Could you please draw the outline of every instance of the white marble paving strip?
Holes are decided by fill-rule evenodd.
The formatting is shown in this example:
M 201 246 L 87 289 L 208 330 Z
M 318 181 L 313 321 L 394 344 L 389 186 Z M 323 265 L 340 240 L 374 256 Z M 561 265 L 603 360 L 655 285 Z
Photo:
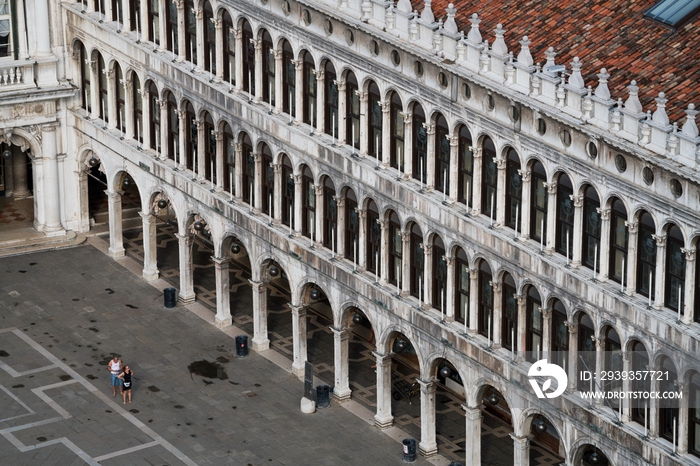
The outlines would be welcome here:
M 35 388 L 31 390 L 35 395 L 41 399 L 54 410 L 65 419 L 70 419 L 72 416 L 43 391 L 48 390 L 71 384 L 77 383 L 79 380 L 69 380 L 41 387 Z
M 127 454 L 137 451 L 155 446 L 160 445 L 160 442 L 156 441 L 155 441 L 128 448 L 97 457 L 94 458 L 95 461 L 100 462 L 108 459 Z
M 0 419 L 0 422 L 8 421 L 14 419 L 31 415 L 36 413 L 32 409 L 11 392 L 4 386 L 0 385 L 0 389 L 2 390 L 17 403 L 21 406 L 28 411 L 27 413 L 12 417 L 3 419 Z
M 21 372 L 18 372 L 8 365 L 0 361 L 0 368 L 6 372 L 12 377 L 17 378 L 22 376 L 29 375 L 55 368 L 58 367 L 54 364 Z

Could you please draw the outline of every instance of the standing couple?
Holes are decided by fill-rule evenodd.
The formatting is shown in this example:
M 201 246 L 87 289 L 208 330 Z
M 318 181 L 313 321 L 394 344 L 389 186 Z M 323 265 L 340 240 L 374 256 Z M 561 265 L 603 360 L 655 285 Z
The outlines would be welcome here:
M 113 359 L 109 361 L 108 366 L 111 376 L 111 384 L 113 391 L 113 397 L 116 397 L 116 387 L 120 386 L 120 391 L 123 397 L 123 404 L 126 404 L 128 398 L 129 403 L 132 403 L 132 378 L 134 373 L 129 366 L 124 365 L 117 355 L 114 355 Z

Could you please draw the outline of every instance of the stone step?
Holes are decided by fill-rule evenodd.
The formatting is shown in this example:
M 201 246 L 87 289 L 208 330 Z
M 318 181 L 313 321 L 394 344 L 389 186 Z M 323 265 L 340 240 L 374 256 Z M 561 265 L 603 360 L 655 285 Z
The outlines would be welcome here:
M 72 231 L 67 231 L 65 235 L 52 237 L 40 236 L 33 236 L 21 239 L 11 240 L 0 242 L 0 257 L 6 257 L 20 255 L 34 252 L 63 249 L 78 246 L 85 242 L 87 238 L 83 235 Z

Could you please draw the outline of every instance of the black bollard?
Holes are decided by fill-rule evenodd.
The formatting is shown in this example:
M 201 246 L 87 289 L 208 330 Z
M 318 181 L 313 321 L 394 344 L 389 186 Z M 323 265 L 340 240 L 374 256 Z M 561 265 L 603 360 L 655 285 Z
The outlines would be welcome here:
M 240 335 L 235 337 L 236 347 L 236 353 L 238 357 L 247 357 L 249 352 L 248 347 L 248 337 L 245 335 Z
M 327 408 L 330 404 L 330 386 L 326 385 L 320 385 L 316 387 L 316 392 L 317 396 L 316 405 L 317 408 Z
M 177 299 L 177 292 L 175 288 L 168 288 L 164 289 L 164 307 L 167 309 L 171 309 L 176 307 Z
M 412 463 L 416 461 L 417 455 L 416 440 L 412 438 L 402 440 L 403 452 L 403 463 Z

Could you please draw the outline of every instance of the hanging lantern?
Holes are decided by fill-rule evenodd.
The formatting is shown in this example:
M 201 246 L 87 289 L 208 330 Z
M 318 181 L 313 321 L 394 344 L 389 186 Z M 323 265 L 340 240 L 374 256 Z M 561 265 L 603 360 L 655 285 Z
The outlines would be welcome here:
M 92 168 L 93 168 L 99 165 L 99 163 L 100 163 L 98 159 L 94 157 L 91 157 L 88 162 L 88 165 Z
M 8 159 L 12 156 L 12 152 L 9 150 L 5 150 L 2 154 L 4 158 Z
M 445 365 L 440 369 L 439 373 L 442 378 L 448 378 L 452 375 L 452 371 L 449 367 Z
M 269 274 L 271 277 L 275 277 L 279 275 L 279 268 L 274 265 L 272 265 L 269 269 Z
M 123 187 L 129 187 L 131 185 L 131 181 L 128 177 L 124 177 L 122 184 Z
M 488 397 L 487 400 L 491 405 L 495 406 L 497 405 L 499 401 L 498 396 L 494 393 Z
M 353 316 L 352 321 L 353 323 L 358 325 L 362 323 L 363 319 L 362 315 L 359 313 L 355 313 Z
M 547 427 L 545 423 L 540 419 L 535 420 L 535 430 L 536 432 L 541 434 L 547 431 Z
M 159 199 L 157 203 L 157 207 L 160 209 L 164 209 L 167 207 L 168 203 L 166 200 L 161 198 L 162 199 Z
M 589 459 L 589 463 L 596 465 L 601 463 L 601 459 L 600 456 L 597 452 L 593 452 L 590 456 Z
M 312 288 L 312 289 L 310 292 L 310 298 L 315 301 L 319 299 L 321 295 L 320 291 L 316 288 Z
M 240 245 L 237 243 L 233 243 L 231 247 L 231 252 L 235 254 L 238 254 L 240 251 Z
M 401 352 L 405 350 L 407 346 L 405 341 L 401 339 L 398 339 L 395 344 L 395 347 L 397 351 Z
M 194 228 L 197 232 L 201 232 L 204 228 L 204 223 L 201 221 L 196 221 L 193 226 Z

